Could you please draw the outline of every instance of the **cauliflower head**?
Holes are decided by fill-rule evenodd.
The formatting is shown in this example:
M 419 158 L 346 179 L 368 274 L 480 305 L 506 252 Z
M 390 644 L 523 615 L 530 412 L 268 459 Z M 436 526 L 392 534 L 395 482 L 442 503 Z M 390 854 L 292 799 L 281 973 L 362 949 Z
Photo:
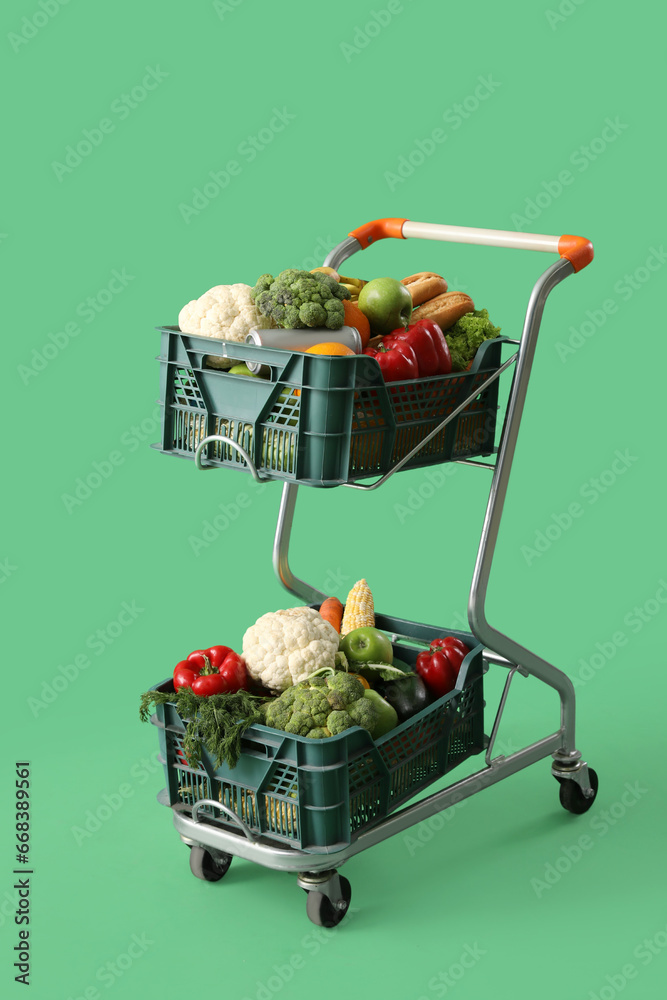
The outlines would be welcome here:
M 344 672 L 337 672 L 325 678 L 320 676 L 309 678 L 286 690 L 277 698 L 267 704 L 264 710 L 267 725 L 293 734 L 315 739 L 333 736 L 355 726 L 360 726 L 372 733 L 377 725 L 379 713 L 372 701 L 366 699 L 363 686 L 357 678 Z
M 269 317 L 260 314 L 256 308 L 251 296 L 252 288 L 243 282 L 229 285 L 219 285 L 212 288 L 197 299 L 191 301 L 180 310 L 178 321 L 181 332 L 211 338 L 244 343 L 248 332 L 253 328 L 264 329 L 276 326 Z M 210 366 L 221 368 L 231 368 L 236 362 L 232 359 L 208 356 L 206 363 Z
M 260 617 L 254 625 L 247 629 L 243 638 L 243 654 L 249 674 L 271 691 L 282 692 L 305 679 L 312 673 L 322 667 L 333 667 L 340 637 L 335 628 L 315 610 L 307 607 L 299 607 L 268 613 Z

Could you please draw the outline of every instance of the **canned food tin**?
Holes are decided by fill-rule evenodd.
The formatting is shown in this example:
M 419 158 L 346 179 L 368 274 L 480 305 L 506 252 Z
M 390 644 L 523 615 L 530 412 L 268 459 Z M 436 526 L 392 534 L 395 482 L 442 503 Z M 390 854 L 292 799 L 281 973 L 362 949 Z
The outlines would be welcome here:
M 362 344 L 360 335 L 355 327 L 344 326 L 337 330 L 329 330 L 325 328 L 298 329 L 294 330 L 284 329 L 251 329 L 246 337 L 246 342 L 265 347 L 297 351 L 305 351 L 310 347 L 320 343 L 339 343 L 345 345 L 357 354 L 362 353 Z M 255 362 L 248 360 L 247 365 L 251 372 L 256 373 L 263 367 L 259 361 Z

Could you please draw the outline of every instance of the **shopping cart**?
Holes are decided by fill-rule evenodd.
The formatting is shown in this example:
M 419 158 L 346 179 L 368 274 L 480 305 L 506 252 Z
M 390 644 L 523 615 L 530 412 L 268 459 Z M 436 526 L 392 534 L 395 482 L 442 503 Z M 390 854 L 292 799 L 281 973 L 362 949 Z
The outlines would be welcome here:
M 330 739 L 310 740 L 254 724 L 245 732 L 237 768 L 217 767 L 205 751 L 199 767 L 189 767 L 183 749 L 185 724 L 173 703 L 159 704 L 152 721 L 158 728 L 167 786 L 157 798 L 172 809 L 174 826 L 189 849 L 192 873 L 213 882 L 225 876 L 234 856 L 297 875 L 297 884 L 307 892 L 307 914 L 314 923 L 328 928 L 341 922 L 351 902 L 350 883 L 337 870 L 351 857 L 550 755 L 562 806 L 577 815 L 588 811 L 597 795 L 598 779 L 577 748 L 575 737 L 575 692 L 567 675 L 490 624 L 484 611 L 487 587 L 544 306 L 553 287 L 591 262 L 594 250 L 588 239 L 572 236 L 559 237 L 381 219 L 357 228 L 329 254 L 324 264 L 337 269 L 349 256 L 386 237 L 428 239 L 558 253 L 559 257 L 538 279 L 530 296 L 520 341 L 501 338 L 484 344 L 469 372 L 384 386 L 376 361 L 363 357 L 324 357 L 192 337 L 170 327 L 162 328 L 161 397 L 164 413 L 161 450 L 193 459 L 198 468 L 232 467 L 247 470 L 259 481 L 284 481 L 273 550 L 274 571 L 286 591 L 315 608 L 328 596 L 294 575 L 289 565 L 289 544 L 299 484 L 375 490 L 401 469 L 455 461 L 492 471 L 491 486 L 469 598 L 469 633 L 378 614 L 377 626 L 390 634 L 396 654 L 413 665 L 419 650 L 440 634 L 455 634 L 469 646 L 455 689 L 375 742 L 358 726 Z M 553 732 L 513 753 L 494 755 L 494 745 L 515 674 L 533 677 L 559 692 L 560 724 Z M 228 374 L 207 366 L 208 355 L 229 356 L 238 360 L 261 360 L 272 372 L 267 382 Z M 507 673 L 489 736 L 484 735 L 483 678 L 492 666 Z M 484 754 L 483 765 L 475 772 L 407 805 L 415 794 L 475 754 Z M 515 364 L 504 423 L 495 448 L 498 377 Z M 509 344 L 517 349 L 502 363 L 499 349 Z M 170 678 L 154 689 L 172 691 Z

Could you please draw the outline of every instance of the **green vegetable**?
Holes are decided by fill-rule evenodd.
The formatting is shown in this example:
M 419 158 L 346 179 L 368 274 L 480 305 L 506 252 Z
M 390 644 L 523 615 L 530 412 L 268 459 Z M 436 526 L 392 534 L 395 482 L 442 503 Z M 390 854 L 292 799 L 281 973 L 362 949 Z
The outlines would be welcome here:
M 487 309 L 468 312 L 444 333 L 450 350 L 452 361 L 452 371 L 465 371 L 472 360 L 481 344 L 486 340 L 495 338 L 500 332 L 500 328 L 495 326 L 490 322 Z
M 238 363 L 228 370 L 228 374 L 235 374 L 253 377 L 265 378 L 266 377 L 258 373 L 250 371 L 246 363 Z M 284 394 L 289 396 L 289 393 Z
M 387 681 L 403 677 L 407 673 L 411 673 L 411 668 L 399 661 L 398 663 L 392 664 L 382 662 L 354 663 L 355 671 L 371 683 L 373 683 L 378 680 L 383 680 Z
M 267 726 L 297 735 L 313 738 L 321 738 L 336 735 L 353 726 L 360 726 L 372 733 L 379 721 L 379 714 L 375 705 L 364 697 L 366 690 L 358 679 L 350 674 L 341 671 L 323 675 L 313 676 L 287 689 L 277 698 L 271 700 L 264 705 L 265 722 Z
M 391 705 L 376 691 L 372 689 L 365 690 L 364 699 L 369 701 L 376 709 L 378 714 L 378 718 L 372 733 L 373 738 L 377 739 L 383 736 L 398 725 L 398 716 L 395 708 Z
M 319 272 L 313 273 L 296 269 L 283 270 L 276 278 L 269 274 L 261 274 L 250 294 L 258 313 L 271 319 L 276 325 L 288 329 L 316 328 L 323 327 L 332 330 L 340 329 L 344 324 L 344 309 L 342 300 L 351 298 L 348 289 L 329 275 Z
M 187 723 L 183 746 L 188 764 L 195 769 L 201 765 L 202 743 L 215 759 L 215 768 L 219 767 L 223 761 L 231 768 L 235 767 L 241 752 L 241 737 L 252 724 L 264 722 L 264 716 L 260 708 L 262 699 L 243 690 L 204 697 L 197 696 L 190 688 L 181 688 L 177 693 L 150 691 L 141 696 L 140 719 L 147 722 L 151 705 L 171 703 L 175 705 L 180 716 Z

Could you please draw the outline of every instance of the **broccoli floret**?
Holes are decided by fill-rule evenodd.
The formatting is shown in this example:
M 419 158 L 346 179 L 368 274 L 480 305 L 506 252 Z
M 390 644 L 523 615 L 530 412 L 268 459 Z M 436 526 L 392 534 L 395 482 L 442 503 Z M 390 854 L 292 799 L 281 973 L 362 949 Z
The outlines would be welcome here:
M 303 300 L 309 299 L 317 289 L 317 284 L 312 281 L 305 271 L 302 276 L 290 283 L 289 287 L 296 299 Z
M 343 671 L 338 671 L 325 677 L 317 676 L 286 689 L 278 698 L 272 700 L 265 709 L 267 725 L 296 735 L 322 739 L 337 734 L 358 725 L 372 732 L 377 720 L 377 711 L 372 703 L 364 697 L 364 687 L 357 678 Z
M 255 304 L 259 312 L 264 315 L 268 315 L 274 304 L 274 296 L 267 290 L 263 290 L 256 295 Z
M 322 292 L 328 292 L 327 298 L 332 297 L 335 293 L 337 287 L 339 287 L 339 283 L 329 275 L 320 272 L 316 272 L 312 276 L 319 285 L 320 285 Z
M 304 273 L 298 269 L 285 269 L 279 274 L 275 280 L 278 286 L 284 285 L 285 286 L 289 285 L 298 279 L 299 276 Z
M 328 677 L 326 682 L 329 689 L 329 700 L 333 694 L 339 695 L 342 699 L 345 706 L 356 700 L 364 696 L 364 688 L 361 682 L 357 678 L 350 674 L 343 672 L 337 672 Z
M 285 308 L 282 326 L 287 329 L 295 329 L 302 328 L 299 315 L 299 309 L 295 306 L 292 305 Z
M 337 298 L 333 298 L 324 303 L 324 308 L 326 311 L 326 316 L 325 325 L 327 329 L 333 330 L 340 329 L 344 324 L 344 308 L 341 301 Z
M 313 726 L 324 726 L 326 722 L 326 718 L 330 711 L 330 705 L 325 695 L 321 689 L 307 687 L 297 693 L 293 703 L 293 711 L 296 713 L 304 712 L 309 714 L 313 721 Z
M 306 736 L 315 727 L 315 723 L 312 717 L 309 713 L 302 711 L 294 711 L 289 720 L 284 727 L 284 731 L 297 735 Z
M 265 713 L 267 725 L 273 728 L 283 730 L 290 720 L 291 714 L 291 706 L 287 703 L 282 703 L 280 699 L 276 699 L 267 706 Z
M 260 294 L 268 290 L 274 281 L 274 277 L 270 274 L 267 273 L 260 276 L 251 292 L 251 297 L 255 302 Z
M 363 697 L 348 705 L 347 712 L 355 724 L 360 726 L 372 733 L 378 721 L 378 711 L 371 701 Z
M 328 314 L 322 305 L 314 301 L 303 303 L 299 310 L 299 317 L 304 326 L 311 328 L 320 327 L 326 324 Z
M 326 721 L 326 725 L 332 735 L 336 735 L 352 727 L 355 723 L 346 711 L 337 710 L 330 713 Z
M 294 304 L 294 293 L 288 288 L 278 288 L 273 292 L 268 293 L 273 296 L 276 304 L 281 305 L 290 305 Z
M 336 281 L 331 275 L 319 272 L 316 272 L 313 276 L 334 296 L 340 300 L 345 299 L 350 299 L 350 292 L 344 285 Z
M 292 706 L 298 695 L 300 690 L 298 686 L 293 686 L 285 690 L 285 691 L 280 697 L 280 701 L 289 706 Z
M 329 275 L 292 269 L 287 269 L 274 278 L 268 274 L 262 275 L 253 289 L 253 298 L 259 312 L 284 328 L 291 329 L 325 327 L 332 330 L 341 328 L 345 320 L 341 300 L 350 297 L 347 289 Z

